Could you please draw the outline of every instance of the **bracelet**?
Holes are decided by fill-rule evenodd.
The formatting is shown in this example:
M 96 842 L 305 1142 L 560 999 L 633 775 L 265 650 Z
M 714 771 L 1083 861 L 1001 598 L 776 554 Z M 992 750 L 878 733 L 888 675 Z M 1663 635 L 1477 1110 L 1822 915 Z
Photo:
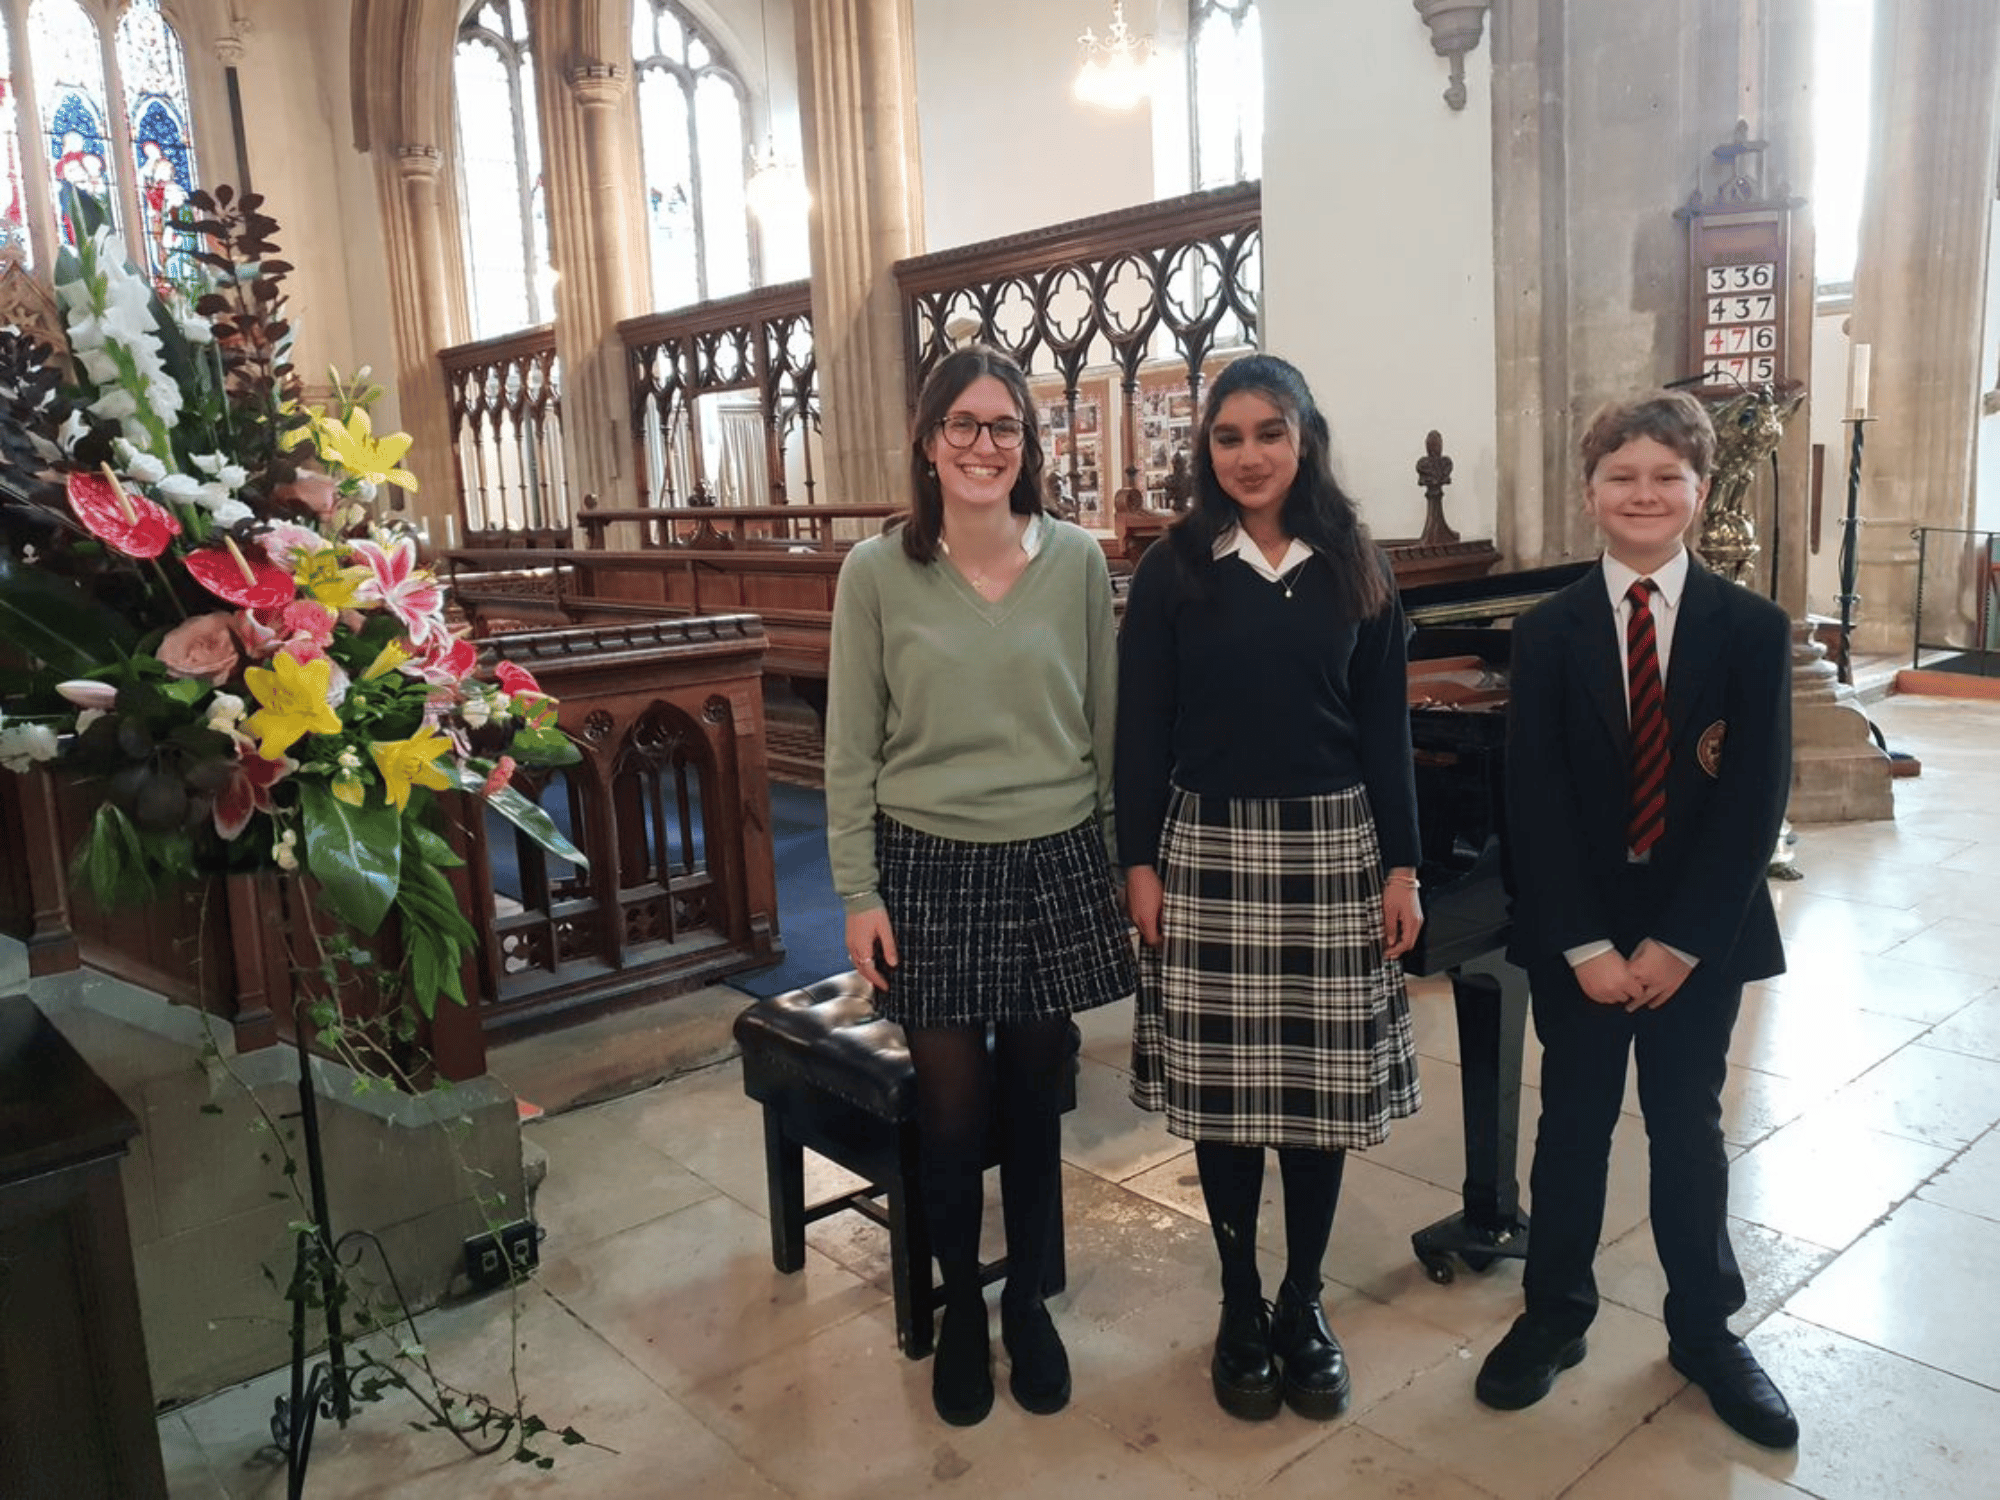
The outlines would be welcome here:
M 841 894 L 840 899 L 844 902 L 848 902 L 878 897 L 878 892 L 872 888 L 861 892 Z
M 1398 885 L 1405 886 L 1413 890 L 1421 890 L 1421 884 L 1417 876 L 1410 874 L 1400 874 L 1392 873 L 1384 877 L 1384 885 Z

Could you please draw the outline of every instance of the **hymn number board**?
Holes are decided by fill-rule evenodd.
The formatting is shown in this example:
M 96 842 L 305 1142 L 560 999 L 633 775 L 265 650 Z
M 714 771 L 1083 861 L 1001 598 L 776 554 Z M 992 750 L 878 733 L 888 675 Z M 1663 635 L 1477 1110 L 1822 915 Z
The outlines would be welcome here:
M 1782 213 L 1712 211 L 1690 219 L 1691 369 L 1700 373 L 1700 390 L 1722 395 L 1777 382 L 1785 377 L 1787 260 L 1786 225 Z

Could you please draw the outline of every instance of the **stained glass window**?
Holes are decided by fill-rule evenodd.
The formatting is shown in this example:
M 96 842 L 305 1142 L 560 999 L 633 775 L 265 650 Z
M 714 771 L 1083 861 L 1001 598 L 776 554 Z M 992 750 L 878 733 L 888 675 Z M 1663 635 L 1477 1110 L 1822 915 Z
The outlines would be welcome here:
M 1261 28 L 1256 0 L 1192 0 L 1190 28 L 1192 146 L 1195 187 L 1205 189 L 1262 177 L 1261 151 L 1264 109 Z
M 64 243 L 74 243 L 74 231 L 61 207 L 61 188 L 70 185 L 99 199 L 108 215 L 116 221 L 114 161 L 101 44 L 97 27 L 75 0 L 35 0 L 28 15 L 41 128 L 48 154 L 58 231 Z
M 454 72 L 458 126 L 460 205 L 467 259 L 467 289 L 475 337 L 490 337 L 550 320 L 552 289 L 531 39 L 524 0 L 487 0 L 473 11 L 459 30 Z
M 196 266 L 187 256 L 193 242 L 175 226 L 182 207 L 197 181 L 190 126 L 186 69 L 180 41 L 159 11 L 158 0 L 134 0 L 117 30 L 117 54 L 131 136 L 146 266 L 157 279 L 186 284 L 196 279 Z
M 757 283 L 758 272 L 745 191 L 749 153 L 748 99 L 741 78 L 710 39 L 670 0 L 634 0 L 633 38 L 655 307 L 671 308 L 745 291 Z
M 32 262 L 32 247 L 27 231 L 27 213 L 11 45 L 4 18 L 0 18 L 0 243 L 17 249 Z

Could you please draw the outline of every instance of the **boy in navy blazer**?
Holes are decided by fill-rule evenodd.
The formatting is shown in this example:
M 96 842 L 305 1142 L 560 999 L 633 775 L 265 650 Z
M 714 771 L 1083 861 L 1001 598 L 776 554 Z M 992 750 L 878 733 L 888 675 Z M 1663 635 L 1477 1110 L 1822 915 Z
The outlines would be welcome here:
M 1484 1362 L 1475 1388 L 1482 1403 L 1511 1411 L 1540 1401 L 1561 1371 L 1580 1363 L 1599 1300 L 1591 1268 L 1602 1228 L 1610 1143 L 1621 1105 L 1628 1055 L 1636 1056 L 1640 1099 L 1649 1139 L 1651 1225 L 1668 1286 L 1664 1314 L 1672 1366 L 1705 1390 L 1719 1416 L 1740 1434 L 1773 1448 L 1794 1446 L 1798 1427 L 1788 1404 L 1726 1320 L 1744 1305 L 1745 1288 L 1729 1239 L 1720 1096 L 1743 983 L 1782 972 L 1783 954 L 1765 875 L 1785 810 L 1790 774 L 1789 621 L 1776 605 L 1709 572 L 1690 556 L 1682 537 L 1707 496 L 1716 435 L 1702 406 L 1684 393 L 1660 393 L 1600 410 L 1581 441 L 1586 508 L 1605 538 L 1602 565 L 1518 620 L 1513 635 L 1506 803 L 1516 900 L 1510 958 L 1529 972 L 1542 1059 L 1543 1104 L 1531 1174 L 1532 1226 L 1524 1283 L 1526 1310 Z

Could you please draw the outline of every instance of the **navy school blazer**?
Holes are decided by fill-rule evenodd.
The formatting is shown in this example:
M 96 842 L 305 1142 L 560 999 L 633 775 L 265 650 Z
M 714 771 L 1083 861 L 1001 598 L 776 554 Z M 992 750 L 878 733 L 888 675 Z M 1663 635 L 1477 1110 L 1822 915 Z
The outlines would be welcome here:
M 1628 879 L 1626 846 L 1631 754 L 1618 631 L 1601 564 L 1517 620 L 1513 632 L 1505 793 L 1515 920 L 1507 956 L 1524 967 L 1598 938 L 1628 945 L 1645 935 L 1695 956 L 1703 968 L 1743 983 L 1783 972 L 1783 952 L 1765 876 L 1782 824 L 1791 775 L 1789 621 L 1780 607 L 1690 560 L 1664 684 L 1670 748 L 1665 829 L 1643 883 Z M 1621 910 L 1620 902 L 1643 899 L 1646 910 Z

